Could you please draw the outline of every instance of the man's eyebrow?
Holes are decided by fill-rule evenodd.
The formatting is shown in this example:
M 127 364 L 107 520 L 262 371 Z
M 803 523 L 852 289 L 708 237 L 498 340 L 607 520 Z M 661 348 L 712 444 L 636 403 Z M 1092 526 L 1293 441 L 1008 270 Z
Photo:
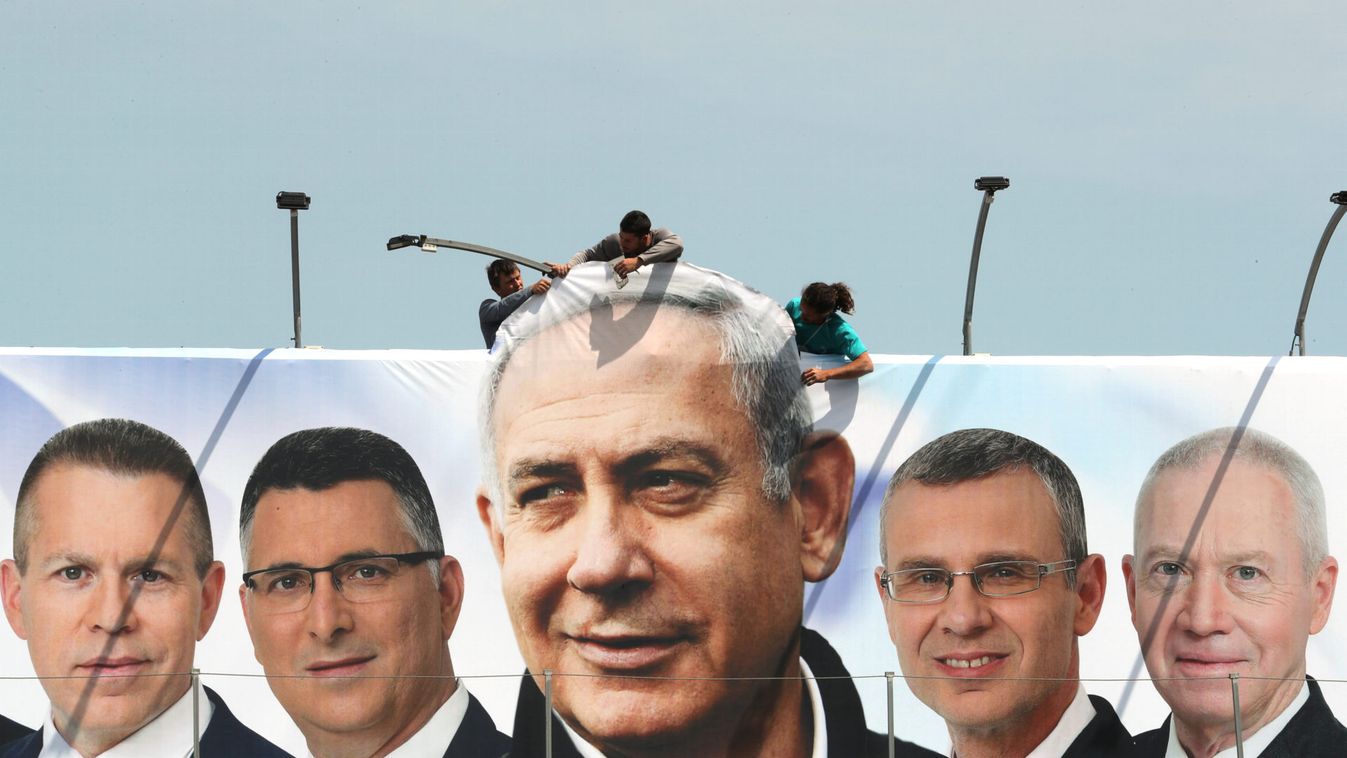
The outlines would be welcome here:
M 507 476 L 507 484 L 512 486 L 526 479 L 542 479 L 574 476 L 578 471 L 574 464 L 550 459 L 536 458 L 525 458 L 511 463 Z
M 123 564 L 124 568 L 132 568 L 136 570 L 159 569 L 166 569 L 172 574 L 180 573 L 184 569 L 183 565 L 176 561 L 166 559 L 161 555 L 157 556 L 150 554 L 132 557 Z
M 378 550 L 371 548 L 347 552 L 338 556 L 328 565 L 332 566 L 351 561 L 364 559 L 386 554 Z M 308 566 L 296 561 L 282 561 L 272 563 L 263 568 L 256 570 L 261 571 L 313 568 L 322 568 L 322 566 Z
M 75 551 L 63 551 L 50 555 L 37 564 L 44 571 L 61 566 L 77 565 L 84 566 L 93 566 L 98 563 L 97 559 L 92 555 Z
M 902 561 L 895 565 L 894 570 L 922 569 L 927 568 L 938 568 L 943 569 L 947 568 L 947 562 L 942 559 L 930 556 L 913 556 Z
M 620 472 L 629 473 L 646 468 L 671 458 L 690 458 L 712 471 L 714 475 L 720 476 L 727 472 L 728 466 L 720 455 L 712 448 L 706 445 L 681 439 L 660 439 L 640 450 L 625 456 L 618 466 Z
M 1168 544 L 1161 544 L 1152 546 L 1141 554 L 1142 561 L 1151 562 L 1159 560 L 1170 560 L 1177 561 L 1181 556 L 1181 551 L 1178 547 Z
M 1020 553 L 1005 551 L 980 554 L 975 565 L 979 565 L 1011 561 L 1021 561 L 1039 563 L 1040 559 L 1036 556 L 1026 553 Z

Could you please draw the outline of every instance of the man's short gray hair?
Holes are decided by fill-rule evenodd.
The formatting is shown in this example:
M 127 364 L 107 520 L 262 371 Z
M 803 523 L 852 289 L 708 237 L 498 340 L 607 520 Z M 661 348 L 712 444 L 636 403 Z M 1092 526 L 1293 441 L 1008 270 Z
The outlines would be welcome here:
M 880 551 L 882 560 L 887 567 L 887 546 L 884 537 L 887 515 L 894 492 L 903 482 L 912 481 L 929 486 L 951 485 L 1021 468 L 1033 471 L 1044 485 L 1056 508 L 1060 539 L 1065 558 L 1081 563 L 1088 555 L 1083 499 L 1078 483 L 1070 469 L 1058 456 L 1032 440 L 1001 430 L 975 427 L 948 433 L 924 445 L 901 465 L 890 480 L 881 507 Z M 1074 582 L 1075 572 L 1069 572 L 1067 581 Z
M 581 264 L 555 283 L 545 296 L 531 299 L 502 325 L 481 391 L 479 415 L 484 484 L 499 507 L 505 500 L 496 464 L 495 413 L 501 381 L 514 355 L 540 333 L 586 313 L 610 313 L 614 307 L 626 304 L 676 308 L 705 321 L 719 335 L 721 360 L 732 366 L 732 395 L 754 430 L 763 465 L 762 493 L 770 500 L 783 504 L 790 496 L 794 462 L 805 437 L 812 431 L 812 416 L 800 377 L 798 357 L 791 321 L 774 301 L 728 276 L 684 262 L 654 264 L 629 277 L 627 286 L 618 289 L 611 267 L 600 263 Z M 611 329 L 630 329 L 633 346 L 650 322 L 629 315 L 622 318 L 632 325 L 609 322 Z M 599 352 L 600 365 L 617 357 Z M 605 328 L 596 321 L 590 329 Z
M 1291 491 L 1296 514 L 1296 531 L 1301 543 L 1304 568 L 1308 578 L 1328 554 L 1325 496 L 1319 479 L 1311 466 L 1298 452 L 1274 436 L 1253 428 L 1244 427 L 1231 459 L 1262 466 L 1280 475 Z M 1172 469 L 1193 469 L 1214 458 L 1220 459 L 1228 453 L 1238 427 L 1224 427 L 1203 432 L 1185 439 L 1165 451 L 1151 467 L 1139 490 L 1134 515 L 1134 546 L 1149 497 L 1159 476 Z

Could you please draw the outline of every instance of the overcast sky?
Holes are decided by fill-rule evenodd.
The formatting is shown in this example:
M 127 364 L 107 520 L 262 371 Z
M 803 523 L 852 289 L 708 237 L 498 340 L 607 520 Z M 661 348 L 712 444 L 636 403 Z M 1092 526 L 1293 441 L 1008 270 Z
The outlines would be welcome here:
M 974 348 L 995 354 L 1285 354 L 1310 259 L 1333 209 L 1328 195 L 1347 186 L 1346 18 L 1339 3 L 791 2 L 333 2 L 65 3 L 0 1 L 0 226 L 6 273 L 0 286 L 0 345 L 284 347 L 292 337 L 288 217 L 273 205 L 277 190 L 307 191 L 314 205 L 300 217 L 305 343 L 335 348 L 480 348 L 476 304 L 489 295 L 480 255 L 384 250 L 388 236 L 423 232 L 557 260 L 600 239 L 633 207 L 684 236 L 688 260 L 728 272 L 784 302 L 810 280 L 848 281 L 857 293 L 856 328 L 875 353 L 957 353 L 968 262 L 979 200 L 973 178 L 996 173 L 1013 181 L 990 210 L 975 313 Z M 1329 247 L 1308 320 L 1309 353 L 1347 355 L 1347 229 Z

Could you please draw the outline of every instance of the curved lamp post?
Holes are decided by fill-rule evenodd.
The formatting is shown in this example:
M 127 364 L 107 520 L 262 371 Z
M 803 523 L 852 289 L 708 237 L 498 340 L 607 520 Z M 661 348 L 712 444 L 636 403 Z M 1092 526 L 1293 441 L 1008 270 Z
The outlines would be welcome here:
M 989 208 L 993 201 L 995 192 L 1008 188 L 1010 184 L 1008 177 L 979 177 L 974 184 L 975 189 L 983 192 L 984 196 L 981 204 L 972 251 L 966 295 L 963 324 L 963 355 L 967 356 L 972 354 L 972 315 L 977 273 L 983 236 Z
M 1304 326 L 1311 294 L 1324 253 L 1335 229 L 1347 210 L 1347 191 L 1340 191 L 1330 196 L 1330 201 L 1338 206 L 1326 226 L 1311 264 L 1303 292 L 1294 329 L 1294 335 L 1289 355 L 1295 356 L 1298 350 L 1301 356 L 1305 356 L 1305 341 Z
M 437 252 L 439 247 L 444 247 L 473 252 L 497 258 L 508 260 L 551 276 L 553 272 L 551 265 L 509 252 L 475 244 L 420 235 L 399 235 L 389 239 L 386 248 L 390 251 L 402 248 L 415 246 L 426 252 Z

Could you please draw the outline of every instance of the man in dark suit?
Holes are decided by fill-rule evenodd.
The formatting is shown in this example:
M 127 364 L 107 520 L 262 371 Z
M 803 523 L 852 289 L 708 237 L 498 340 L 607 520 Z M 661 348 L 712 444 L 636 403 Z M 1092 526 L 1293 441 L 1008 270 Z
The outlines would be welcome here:
M 1328 621 L 1339 564 L 1328 552 L 1324 492 L 1312 467 L 1298 452 L 1272 436 L 1251 428 L 1223 428 L 1205 432 L 1181 441 L 1158 457 L 1140 488 L 1134 515 L 1134 554 L 1123 559 L 1128 598 L 1147 668 L 1172 714 L 1160 728 L 1137 736 L 1144 756 L 1233 754 L 1237 740 L 1229 675 L 1239 675 L 1240 739 L 1246 756 L 1340 756 L 1347 752 L 1347 729 L 1333 716 L 1316 682 L 1306 676 L 1307 637 L 1320 631 Z
M 857 758 L 868 754 L 869 738 L 854 685 L 840 661 L 821 636 L 801 629 L 804 583 L 829 577 L 841 557 L 854 476 L 854 460 L 846 441 L 834 433 L 813 433 L 789 320 L 771 300 L 720 274 L 680 263 L 652 265 L 650 273 L 618 291 L 607 268 L 582 266 L 557 283 L 537 314 L 517 315 L 501 329 L 483 395 L 484 476 L 476 504 L 501 569 L 506 604 L 526 666 L 513 733 L 516 756 L 543 756 L 548 715 L 540 691 L 545 670 L 554 672 L 553 755 L 692 756 L 758 755 Z M 900 742 L 900 755 L 921 750 Z
M 4 745 L 26 735 L 31 734 L 33 730 L 4 716 L 0 716 L 0 746 Z
M 1093 629 L 1102 605 L 1106 581 L 1103 557 L 1088 553 L 1082 495 L 1073 473 L 1057 456 L 1031 440 L 996 429 L 966 429 L 946 434 L 923 446 L 900 466 L 889 483 L 881 511 L 881 566 L 875 570 L 875 581 L 902 670 L 913 693 L 946 720 L 954 751 L 960 758 L 1128 755 L 1132 739 L 1107 701 L 1087 694 L 1079 679 L 1079 637 Z
M 214 559 L 208 512 L 200 480 L 189 455 L 174 439 L 141 423 L 122 419 L 104 419 L 75 425 L 49 438 L 28 466 L 16 499 L 13 558 L 0 564 L 4 609 L 11 627 L 27 642 L 35 670 L 52 704 L 42 729 L 0 749 L 1 757 L 78 753 L 84 756 L 186 754 L 192 749 L 194 714 L 190 689 L 195 645 L 213 624 L 222 590 L 224 566 Z M 286 755 L 238 722 L 216 694 L 207 690 L 208 704 L 197 715 L 204 739 L 224 755 L 282 756 Z
M 361 758 L 387 755 L 468 758 L 503 755 L 510 746 L 481 705 L 454 676 L 448 642 L 458 618 L 465 583 L 457 559 L 446 555 L 435 505 L 420 469 L 404 448 L 382 434 L 353 428 L 323 428 L 298 431 L 279 440 L 261 457 L 245 487 L 240 518 L 240 540 L 247 568 L 239 594 L 255 651 L 275 695 L 305 737 L 309 751 L 318 758 Z

